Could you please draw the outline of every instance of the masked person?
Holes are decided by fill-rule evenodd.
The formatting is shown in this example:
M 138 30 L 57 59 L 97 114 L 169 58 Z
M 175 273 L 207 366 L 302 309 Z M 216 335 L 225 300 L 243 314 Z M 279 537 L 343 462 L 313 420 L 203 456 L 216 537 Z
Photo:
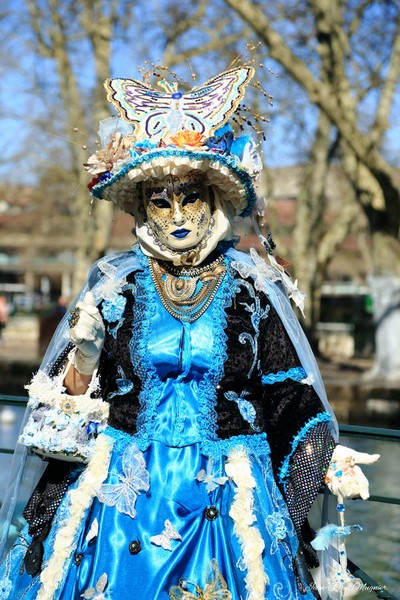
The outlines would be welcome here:
M 324 480 L 336 443 L 337 426 L 323 390 L 316 363 L 291 308 L 283 285 L 299 304 L 303 297 L 272 256 L 270 267 L 253 251 L 250 256 L 235 250 L 234 221 L 252 213 L 256 200 L 254 182 L 262 166 L 253 141 L 247 136 L 236 137 L 226 122 L 237 109 L 254 69 L 246 67 L 229 70 L 186 95 L 166 83 L 162 92 L 134 80 L 114 79 L 106 81 L 107 96 L 121 116 L 102 123 L 103 148 L 90 158 L 85 168 L 95 176 L 89 187 L 93 196 L 111 201 L 135 217 L 137 244 L 128 252 L 106 257 L 94 265 L 75 307 L 56 333 L 42 367 L 29 386 L 31 412 L 19 441 L 50 461 L 23 514 L 27 523 L 3 565 L 3 586 L 13 599 L 132 598 L 187 600 L 290 598 L 319 596 L 306 568 L 317 564 L 306 516 Z M 359 494 L 359 478 L 353 477 L 353 495 Z

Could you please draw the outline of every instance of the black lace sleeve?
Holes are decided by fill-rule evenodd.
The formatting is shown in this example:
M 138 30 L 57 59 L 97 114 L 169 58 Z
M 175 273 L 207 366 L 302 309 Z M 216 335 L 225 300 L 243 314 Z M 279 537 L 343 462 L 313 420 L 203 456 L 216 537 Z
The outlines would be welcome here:
M 277 313 L 271 305 L 268 319 L 262 323 L 260 351 L 261 383 L 260 389 L 264 416 L 263 420 L 271 450 L 272 461 L 277 479 L 283 489 L 291 516 L 308 561 L 312 566 L 316 564 L 316 555 L 308 543 L 309 539 L 306 517 L 323 483 L 324 475 L 330 460 L 335 444 L 326 423 L 331 419 L 326 413 L 322 402 L 312 386 L 304 381 L 308 375 L 302 367 L 296 351 Z

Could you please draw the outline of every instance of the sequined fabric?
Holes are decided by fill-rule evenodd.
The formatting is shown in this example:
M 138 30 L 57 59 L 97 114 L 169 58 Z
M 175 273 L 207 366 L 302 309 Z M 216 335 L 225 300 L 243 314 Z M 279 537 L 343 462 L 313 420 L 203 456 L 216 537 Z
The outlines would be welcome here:
M 286 501 L 296 530 L 311 567 L 317 566 L 318 563 L 315 552 L 309 544 L 310 532 L 305 521 L 308 513 L 322 485 L 323 476 L 329 464 L 335 443 L 328 431 L 327 423 L 320 423 L 313 428 L 305 441 L 300 442 L 291 460 L 289 475 L 285 488 Z
M 47 536 L 54 516 L 67 489 L 70 481 L 70 474 L 73 464 L 55 460 L 50 460 L 47 468 L 38 485 L 24 510 L 23 515 L 28 524 L 28 529 L 29 535 L 33 538 L 24 559 L 25 568 L 30 575 L 34 576 L 40 571 L 43 554 L 43 542 Z

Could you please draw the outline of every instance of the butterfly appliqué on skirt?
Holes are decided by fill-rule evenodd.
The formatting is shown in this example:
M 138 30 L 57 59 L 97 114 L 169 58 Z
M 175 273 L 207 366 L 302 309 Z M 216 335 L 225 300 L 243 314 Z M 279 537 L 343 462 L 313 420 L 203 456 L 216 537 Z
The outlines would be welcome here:
M 94 587 L 90 587 L 83 593 L 81 597 L 82 597 L 86 600 L 105 600 L 106 596 L 103 593 L 107 585 L 108 579 L 107 574 L 103 573 L 99 578 L 97 582 Z
M 165 529 L 161 534 L 150 537 L 150 541 L 154 544 L 161 547 L 165 550 L 172 551 L 171 540 L 182 540 L 181 535 L 174 528 L 171 522 L 167 519 L 164 523 Z
M 127 447 L 122 456 L 122 473 L 117 473 L 119 483 L 103 483 L 97 493 L 99 500 L 105 504 L 112 507 L 115 506 L 119 512 L 126 514 L 132 518 L 136 518 L 136 511 L 135 506 L 137 497 L 141 491 L 147 492 L 150 487 L 150 480 L 143 455 L 134 443 Z
M 169 591 L 169 600 L 232 600 L 232 594 L 227 588 L 226 582 L 221 573 L 216 559 L 212 559 L 207 569 L 206 582 L 204 589 L 197 585 L 183 578 L 179 582 L 179 586 L 172 586 Z M 189 590 L 193 588 L 193 592 Z
M 195 479 L 204 483 L 206 486 L 206 490 L 209 494 L 216 489 L 221 485 L 224 485 L 229 478 L 225 476 L 215 477 L 213 474 L 213 459 L 208 459 L 206 470 L 202 469 L 197 473 Z

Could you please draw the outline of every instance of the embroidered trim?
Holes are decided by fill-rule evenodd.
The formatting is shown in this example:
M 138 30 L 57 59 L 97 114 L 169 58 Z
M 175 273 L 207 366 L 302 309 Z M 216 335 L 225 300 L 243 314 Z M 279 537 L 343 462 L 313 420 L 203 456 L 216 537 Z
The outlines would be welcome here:
M 215 325 L 215 335 L 214 344 L 210 367 L 203 378 L 200 382 L 198 388 L 198 397 L 200 418 L 199 419 L 199 428 L 204 441 L 206 437 L 210 439 L 217 440 L 217 414 L 215 409 L 217 396 L 216 387 L 223 376 L 224 368 L 227 358 L 227 335 L 225 331 L 227 324 L 227 318 L 225 309 L 231 305 L 233 298 L 233 291 L 234 289 L 232 273 L 229 267 L 230 259 L 226 258 L 223 260 L 227 267 L 225 277 L 220 286 L 210 307 L 212 311 L 212 321 Z
M 247 600 L 264 600 L 266 587 L 269 583 L 269 578 L 265 572 L 262 557 L 265 545 L 259 530 L 253 523 L 257 521 L 253 511 L 254 505 L 254 499 L 253 490 L 256 486 L 256 482 L 251 472 L 251 462 L 244 448 L 232 450 L 225 465 L 226 472 L 236 485 L 235 495 L 229 513 L 234 523 L 234 531 L 240 543 L 243 557 L 243 563 L 247 571 L 245 578 L 246 590 L 248 591 Z
M 69 559 L 76 546 L 76 534 L 95 495 L 97 489 L 107 476 L 113 441 L 102 433 L 97 439 L 95 452 L 82 475 L 77 487 L 68 492 L 67 497 L 71 508 L 69 518 L 63 521 L 55 537 L 52 554 L 40 576 L 41 586 L 36 596 L 37 600 L 53 600 L 63 574 L 65 562 Z
M 215 460 L 220 460 L 223 456 L 227 457 L 231 451 L 242 447 L 248 454 L 256 456 L 270 455 L 270 449 L 265 432 L 260 434 L 248 435 L 241 435 L 221 440 L 204 440 L 202 444 L 202 453 L 206 456 Z
M 143 439 L 138 433 L 132 434 L 123 431 L 112 427 L 108 425 L 104 432 L 105 434 L 111 437 L 115 440 L 114 447 L 115 451 L 119 454 L 123 454 L 127 447 L 135 442 L 139 450 L 144 451 L 149 447 L 149 443 L 147 439 Z
M 253 405 L 249 401 L 244 398 L 251 393 L 244 390 L 239 395 L 233 391 L 229 391 L 224 394 L 225 398 L 236 403 L 240 413 L 243 419 L 250 424 L 251 428 L 255 431 L 260 431 L 260 429 L 253 424 L 257 417 L 256 411 Z
M 320 423 L 325 422 L 330 422 L 332 419 L 331 415 L 325 412 L 323 412 L 309 419 L 293 439 L 291 443 L 291 449 L 289 453 L 284 460 L 278 472 L 278 478 L 280 483 L 284 483 L 289 474 L 290 465 L 290 461 L 298 446 L 300 442 L 305 440 L 310 430 Z
M 172 439 L 173 445 L 180 446 L 182 442 L 182 435 L 184 428 L 186 418 L 185 409 L 186 411 L 185 394 L 185 385 L 182 381 L 183 374 L 180 374 L 175 381 L 176 407 L 176 412 L 175 421 L 173 429 Z
M 114 444 L 113 449 L 119 454 L 123 454 L 126 448 L 135 441 L 136 436 L 115 428 L 111 426 L 106 426 L 108 427 L 104 430 L 104 434 L 114 439 Z
M 267 318 L 270 310 L 270 305 L 267 305 L 265 310 L 261 308 L 260 299 L 255 292 L 254 286 L 249 283 L 249 282 L 242 279 L 237 279 L 235 284 L 239 287 L 242 286 L 247 288 L 250 297 L 255 301 L 251 304 L 243 302 L 241 303 L 245 310 L 250 313 L 251 317 L 250 318 L 254 332 L 254 336 L 252 336 L 247 332 L 242 332 L 238 338 L 240 343 L 243 344 L 249 342 L 253 352 L 254 357 L 250 369 L 246 378 L 250 379 L 255 368 L 258 354 L 258 349 L 259 327 L 261 320 Z
M 266 385 L 273 384 L 278 382 L 282 382 L 288 379 L 292 379 L 294 381 L 303 382 L 301 381 L 307 378 L 307 374 L 303 367 L 295 367 L 285 371 L 280 371 L 276 373 L 271 373 L 267 375 L 263 375 L 261 379 L 262 380 L 262 384 Z

